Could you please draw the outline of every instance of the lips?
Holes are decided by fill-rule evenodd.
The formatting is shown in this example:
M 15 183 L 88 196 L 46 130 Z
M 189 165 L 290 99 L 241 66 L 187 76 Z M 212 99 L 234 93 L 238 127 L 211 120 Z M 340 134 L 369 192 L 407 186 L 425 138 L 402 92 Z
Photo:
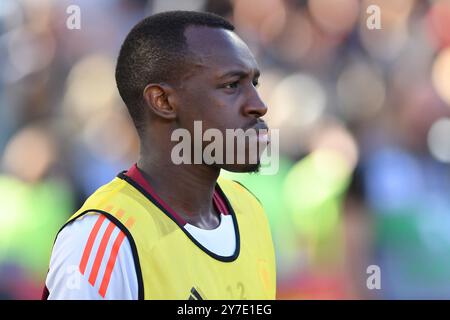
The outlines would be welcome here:
M 258 131 L 260 130 L 264 130 L 268 131 L 269 130 L 267 125 L 264 121 L 260 121 L 256 123 L 257 124 L 251 127 L 251 128 Z
M 257 132 L 257 137 L 258 141 L 262 143 L 266 143 L 270 142 L 270 138 L 269 129 L 267 125 L 264 121 L 259 121 L 258 123 L 251 128 Z
M 266 132 L 258 132 L 258 141 L 262 143 L 266 143 L 270 142 L 270 136 L 268 132 L 268 131 Z

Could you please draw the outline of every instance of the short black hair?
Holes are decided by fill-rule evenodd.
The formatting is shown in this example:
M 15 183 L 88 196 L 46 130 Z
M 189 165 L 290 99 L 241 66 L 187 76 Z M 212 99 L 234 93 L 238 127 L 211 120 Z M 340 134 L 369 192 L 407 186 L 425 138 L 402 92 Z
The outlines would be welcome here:
M 235 27 L 222 17 L 212 13 L 188 11 L 167 11 L 147 17 L 133 27 L 122 44 L 118 58 L 115 72 L 116 82 L 119 92 L 139 132 L 142 124 L 144 103 L 143 96 L 143 90 L 147 84 L 152 83 L 176 81 L 185 69 L 189 53 L 184 32 L 187 27 L 193 25 L 220 28 L 233 31 Z

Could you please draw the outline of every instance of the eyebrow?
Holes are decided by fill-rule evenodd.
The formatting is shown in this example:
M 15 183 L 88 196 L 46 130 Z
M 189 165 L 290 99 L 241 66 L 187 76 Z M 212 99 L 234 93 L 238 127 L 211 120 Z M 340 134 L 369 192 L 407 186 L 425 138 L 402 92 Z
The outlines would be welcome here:
M 251 71 L 249 72 L 241 70 L 231 70 L 220 76 L 219 75 L 219 79 L 222 79 L 230 77 L 238 76 L 239 78 L 240 79 L 248 77 L 251 73 Z M 252 69 L 252 70 L 254 74 L 254 78 L 258 78 L 260 75 L 260 70 L 258 69 Z

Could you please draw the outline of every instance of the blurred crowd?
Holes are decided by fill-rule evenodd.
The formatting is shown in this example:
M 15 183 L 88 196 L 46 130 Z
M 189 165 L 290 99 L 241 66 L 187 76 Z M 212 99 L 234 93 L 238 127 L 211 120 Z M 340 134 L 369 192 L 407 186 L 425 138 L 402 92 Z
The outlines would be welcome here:
M 153 13 L 176 9 L 198 10 L 218 13 L 234 23 L 237 32 L 248 44 L 255 55 L 262 72 L 259 91 L 269 108 L 266 119 L 270 127 L 280 130 L 280 167 L 277 175 L 225 174 L 239 180 L 255 193 L 263 204 L 270 221 L 276 252 L 278 276 L 277 299 L 361 299 L 450 298 L 450 85 L 450 0 L 72 0 L 1 0 L 0 9 L 0 299 L 36 299 L 40 297 L 55 236 L 61 226 L 92 192 L 136 161 L 138 152 L 137 134 L 115 87 L 114 72 L 115 60 L 124 37 L 136 22 Z M 80 29 L 68 29 L 69 5 L 80 7 Z M 370 265 L 380 269 L 380 286 L 372 289 L 368 284 Z M 380 17 L 378 28 L 373 28 L 369 22 Z M 379 11 L 367 10 L 374 5 Z

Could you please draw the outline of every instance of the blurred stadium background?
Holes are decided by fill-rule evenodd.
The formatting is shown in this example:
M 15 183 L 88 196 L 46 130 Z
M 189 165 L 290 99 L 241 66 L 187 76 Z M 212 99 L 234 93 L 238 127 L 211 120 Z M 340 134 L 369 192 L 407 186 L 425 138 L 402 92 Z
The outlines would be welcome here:
M 126 34 L 135 23 L 149 14 L 173 9 L 210 10 L 229 18 L 255 54 L 262 70 L 260 93 L 269 105 L 267 120 L 271 128 L 280 128 L 281 150 L 280 172 L 273 176 L 241 175 L 236 177 L 251 189 L 264 204 L 270 221 L 277 254 L 279 299 L 361 299 L 450 298 L 450 1 L 412 0 L 222 0 L 95 0 L 0 0 L 0 299 L 36 299 L 40 297 L 53 241 L 59 227 L 95 189 L 136 161 L 138 146 L 133 126 L 115 88 L 114 75 L 115 57 Z M 66 28 L 67 7 L 74 4 L 81 8 L 81 30 L 70 30 Z M 372 264 L 381 268 L 381 290 L 369 290 L 366 285 L 367 269 Z M 365 24 L 370 15 L 365 10 L 373 3 L 381 8 L 381 30 L 369 30 Z

